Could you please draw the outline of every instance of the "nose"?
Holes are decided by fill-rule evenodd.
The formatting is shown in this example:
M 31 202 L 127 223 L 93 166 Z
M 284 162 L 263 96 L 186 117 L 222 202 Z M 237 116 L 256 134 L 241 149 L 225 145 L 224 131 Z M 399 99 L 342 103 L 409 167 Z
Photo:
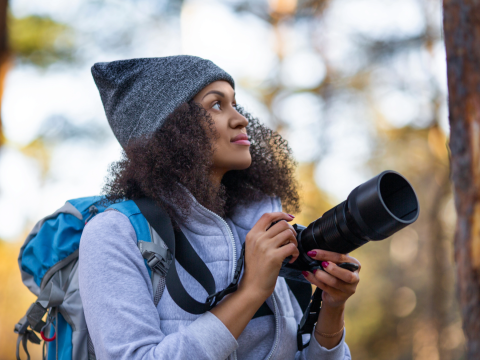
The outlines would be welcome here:
M 233 112 L 230 118 L 230 126 L 234 129 L 241 129 L 246 127 L 249 123 L 249 121 L 235 109 L 233 108 L 232 107 L 232 112 Z

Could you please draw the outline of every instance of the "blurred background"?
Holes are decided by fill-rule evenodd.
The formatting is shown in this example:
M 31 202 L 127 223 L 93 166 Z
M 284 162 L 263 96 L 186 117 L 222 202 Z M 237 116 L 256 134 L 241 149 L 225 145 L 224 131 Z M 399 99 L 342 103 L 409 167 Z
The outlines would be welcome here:
M 347 340 L 355 360 L 446 360 L 463 358 L 464 340 L 456 297 L 452 239 L 456 219 L 449 178 L 447 138 L 449 134 L 446 83 L 446 63 L 442 32 L 442 7 L 439 0 L 80 0 L 59 1 L 1 0 L 0 14 L 6 12 L 6 31 L 9 49 L 0 45 L 0 93 L 1 97 L 0 152 L 0 359 L 14 359 L 16 338 L 12 328 L 35 299 L 22 284 L 16 258 L 25 236 L 39 219 L 61 207 L 67 199 L 99 194 L 110 163 L 120 158 L 121 149 L 109 129 L 98 92 L 89 69 L 96 62 L 130 58 L 191 54 L 210 59 L 235 77 L 238 103 L 288 139 L 297 160 L 303 211 L 297 215 L 297 222 L 306 225 L 346 198 L 353 188 L 386 169 L 398 170 L 412 182 L 420 201 L 421 211 L 417 222 L 386 240 L 365 246 L 353 253 L 362 263 L 361 282 L 355 295 L 348 301 L 346 318 Z M 40 359 L 40 346 L 30 345 L 33 358 Z

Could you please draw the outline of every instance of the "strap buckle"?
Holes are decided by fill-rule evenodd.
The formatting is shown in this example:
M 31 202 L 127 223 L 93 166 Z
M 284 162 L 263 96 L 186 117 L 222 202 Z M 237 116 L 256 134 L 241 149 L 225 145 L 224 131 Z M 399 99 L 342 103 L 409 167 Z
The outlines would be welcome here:
M 26 333 L 28 329 L 29 324 L 30 325 L 26 316 L 23 317 L 23 318 L 19 320 L 19 321 L 15 326 L 14 328 L 14 332 L 20 335 L 22 335 Z
M 208 296 L 205 303 L 211 306 L 212 307 L 214 307 L 220 299 L 217 299 L 217 296 L 221 293 L 219 292 L 213 294 Z
M 218 304 L 225 296 L 230 294 L 236 291 L 238 287 L 238 285 L 233 283 L 231 283 L 228 287 L 211 295 L 209 295 L 206 299 L 205 304 L 209 305 L 212 308 Z
M 155 253 L 152 253 L 152 255 L 147 261 L 148 266 L 153 270 L 159 272 L 162 276 L 166 276 L 168 272 L 169 267 L 168 260 L 159 254 Z

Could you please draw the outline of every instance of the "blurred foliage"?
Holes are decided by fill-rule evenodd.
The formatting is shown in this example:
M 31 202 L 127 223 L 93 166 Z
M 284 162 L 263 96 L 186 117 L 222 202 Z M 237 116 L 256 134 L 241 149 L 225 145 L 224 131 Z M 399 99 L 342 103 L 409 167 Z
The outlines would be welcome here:
M 331 208 L 334 204 L 330 201 L 326 193 L 319 189 L 314 178 L 315 165 L 312 163 L 301 163 L 297 169 L 297 178 L 300 186 L 299 191 L 301 202 L 301 213 L 296 216 L 295 221 L 302 225 L 306 226 L 321 216 L 325 212 Z
M 11 359 L 15 359 L 15 347 L 17 339 L 17 335 L 13 332 L 13 328 L 20 318 L 24 316 L 26 311 L 36 298 L 22 283 L 17 261 L 19 251 L 22 242 L 11 243 L 0 241 L 0 281 L 1 285 L 0 300 L 0 359 L 4 360 Z M 29 344 L 30 353 L 33 360 L 41 359 L 41 347 L 37 345 L 33 345 Z M 22 352 L 22 357 L 26 356 Z
M 36 160 L 40 166 L 42 178 L 47 178 L 50 167 L 53 150 L 60 144 L 70 141 L 88 140 L 92 143 L 101 143 L 108 135 L 105 128 L 100 126 L 97 121 L 90 121 L 82 125 L 76 125 L 69 119 L 60 115 L 53 115 L 43 121 L 38 132 L 37 137 L 27 144 L 18 148 L 21 153 L 26 156 Z
M 8 32 L 10 48 L 14 56 L 22 63 L 30 63 L 40 67 L 44 67 L 61 61 L 72 62 L 75 58 L 75 52 L 76 48 L 74 32 L 69 25 L 54 21 L 48 17 L 36 15 L 32 15 L 21 18 L 16 18 L 9 13 L 8 20 Z

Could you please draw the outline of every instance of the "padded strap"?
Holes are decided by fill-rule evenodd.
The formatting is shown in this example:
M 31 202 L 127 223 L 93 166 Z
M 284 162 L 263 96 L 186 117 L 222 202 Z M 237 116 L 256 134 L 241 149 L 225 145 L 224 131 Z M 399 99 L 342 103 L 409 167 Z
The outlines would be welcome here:
M 164 273 L 157 271 L 151 271 L 151 281 L 153 289 L 154 297 L 154 303 L 156 308 L 163 294 L 166 284 L 166 274 L 168 273 L 168 269 L 172 259 L 173 258 L 170 251 L 168 251 L 167 254 L 170 254 L 170 258 L 164 263 L 165 271 Z M 149 229 L 151 240 L 151 242 L 163 248 L 168 250 L 168 247 L 158 234 L 147 221 Z
M 158 280 L 155 286 L 154 300 L 154 304 L 156 308 L 162 296 L 166 285 L 166 281 L 165 276 L 160 276 L 159 275 Z

